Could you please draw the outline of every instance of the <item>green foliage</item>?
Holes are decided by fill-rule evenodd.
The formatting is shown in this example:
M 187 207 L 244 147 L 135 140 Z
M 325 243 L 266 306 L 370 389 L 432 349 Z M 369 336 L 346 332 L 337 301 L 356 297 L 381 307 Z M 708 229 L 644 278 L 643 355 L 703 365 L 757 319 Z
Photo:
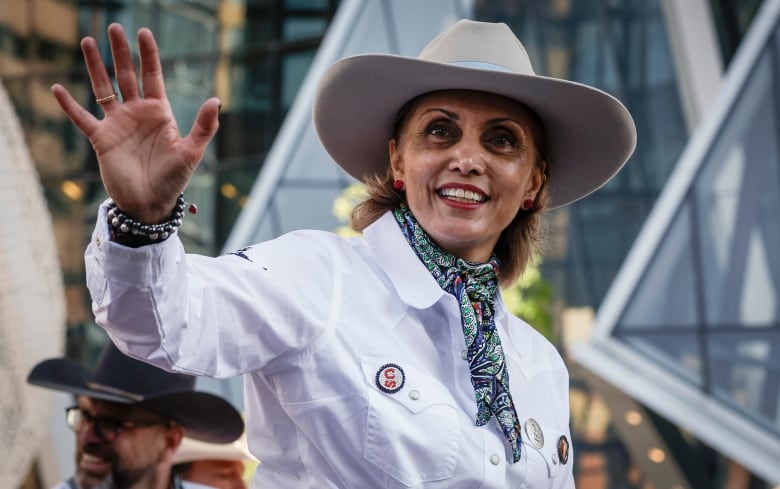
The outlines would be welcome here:
M 539 268 L 540 261 L 536 259 L 526 269 L 523 275 L 510 286 L 503 289 L 502 294 L 505 303 L 509 311 L 526 321 L 549 339 L 553 341 L 553 328 L 552 305 L 554 294 L 552 286 L 542 278 Z M 355 183 L 345 188 L 334 201 L 332 211 L 334 216 L 344 224 L 335 231 L 342 236 L 354 236 L 358 234 L 348 226 L 349 217 L 354 207 L 366 197 L 366 189 L 363 183 Z
M 514 314 L 527 322 L 551 341 L 554 341 L 552 306 L 554 295 L 553 287 L 542 278 L 539 268 L 540 262 L 538 258 L 526 267 L 525 272 L 511 285 L 502 289 L 502 294 L 506 307 Z
M 336 233 L 345 237 L 358 235 L 358 233 L 351 229 L 348 224 L 351 213 L 354 207 L 360 202 L 365 199 L 367 195 L 365 185 L 361 183 L 354 183 L 344 189 L 334 201 L 332 209 L 333 215 L 344 224 L 336 230 Z

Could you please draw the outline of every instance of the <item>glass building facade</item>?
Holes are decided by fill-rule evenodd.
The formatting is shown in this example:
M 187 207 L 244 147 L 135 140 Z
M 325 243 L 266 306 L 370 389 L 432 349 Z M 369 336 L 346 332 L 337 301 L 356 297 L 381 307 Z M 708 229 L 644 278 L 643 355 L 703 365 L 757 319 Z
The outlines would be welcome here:
M 780 449 L 780 367 L 775 356 L 780 346 L 780 263 L 777 252 L 780 241 L 780 223 L 776 217 L 780 199 L 780 2 L 766 2 L 748 36 L 739 49 L 724 84 L 720 102 L 686 150 L 604 304 L 592 346 L 575 356 L 589 367 L 602 372 L 637 399 L 693 432 L 696 436 L 743 463 L 772 483 L 780 480 L 776 462 Z M 643 371 L 641 380 L 634 376 L 619 380 L 620 374 Z M 666 403 L 671 396 L 685 400 L 684 404 Z M 625 385 L 640 380 L 634 388 Z
M 158 43 L 169 96 L 181 132 L 187 133 L 201 103 L 214 94 L 222 99 L 221 129 L 207 152 L 187 192 L 187 199 L 198 204 L 199 214 L 188 217 L 181 231 L 187 249 L 204 254 L 218 254 L 245 200 L 336 9 L 337 0 L 133 0 L 121 1 L 7 0 L 0 9 L 0 76 L 21 120 L 54 220 L 68 301 L 68 355 L 91 363 L 105 339 L 93 323 L 84 284 L 83 254 L 98 203 L 105 198 L 95 158 L 87 142 L 63 114 L 49 92 L 50 84 L 61 83 L 94 114 L 101 114 L 89 85 L 78 42 L 86 34 L 96 38 L 105 59 L 111 62 L 106 30 L 111 21 L 123 24 L 135 53 L 135 32 L 143 25 L 152 28 Z

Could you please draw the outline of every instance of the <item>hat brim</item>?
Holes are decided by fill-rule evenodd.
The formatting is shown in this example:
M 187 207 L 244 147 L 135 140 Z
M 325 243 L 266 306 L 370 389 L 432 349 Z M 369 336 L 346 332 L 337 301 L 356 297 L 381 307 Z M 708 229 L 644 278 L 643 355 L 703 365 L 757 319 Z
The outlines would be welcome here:
M 197 391 L 170 391 L 151 396 L 132 399 L 126 395 L 90 388 L 89 383 L 92 372 L 73 360 L 65 358 L 56 358 L 42 361 L 33 368 L 27 378 L 29 384 L 110 402 L 135 405 L 177 421 L 185 428 L 187 436 L 197 440 L 214 443 L 228 443 L 237 439 L 244 430 L 244 423 L 238 411 L 227 401 L 210 393 Z
M 482 91 L 506 96 L 524 104 L 538 115 L 545 129 L 551 208 L 567 205 L 597 190 L 613 177 L 627 161 L 636 146 L 636 131 L 632 117 L 619 101 L 607 93 L 586 85 L 554 78 L 464 67 L 387 54 L 368 54 L 344 58 L 329 68 L 320 81 L 313 109 L 315 128 L 326 151 L 348 174 L 359 180 L 375 174 L 384 175 L 389 163 L 387 143 L 391 137 L 396 114 L 404 104 L 416 96 L 435 91 L 457 89 Z
M 185 427 L 186 435 L 196 440 L 213 443 L 229 443 L 237 439 L 244 430 L 244 422 L 237 410 L 224 399 L 206 392 L 194 391 L 185 391 L 168 393 L 148 398 L 137 404 L 149 410 L 163 415 L 175 420 Z
M 247 445 L 246 438 L 242 434 L 242 437 L 231 443 L 222 444 L 210 443 L 194 440 L 186 436 L 182 440 L 173 458 L 173 464 L 187 463 L 202 460 L 234 460 L 250 462 L 256 462 L 257 460 L 249 451 Z

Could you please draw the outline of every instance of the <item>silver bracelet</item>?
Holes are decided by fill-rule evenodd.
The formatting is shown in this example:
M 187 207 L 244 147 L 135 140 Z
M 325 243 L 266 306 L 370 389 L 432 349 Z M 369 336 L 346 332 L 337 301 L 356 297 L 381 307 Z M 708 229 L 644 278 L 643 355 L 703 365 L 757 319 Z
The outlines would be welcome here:
M 158 224 L 145 224 L 131 217 L 118 208 L 115 202 L 109 198 L 108 205 L 107 220 L 114 233 L 122 235 L 135 236 L 146 239 L 150 242 L 155 242 L 162 241 L 168 238 L 173 231 L 179 228 L 182 224 L 184 215 L 184 211 L 187 206 L 183 194 L 180 194 L 168 220 Z M 194 204 L 190 204 L 190 212 L 194 214 L 198 210 Z

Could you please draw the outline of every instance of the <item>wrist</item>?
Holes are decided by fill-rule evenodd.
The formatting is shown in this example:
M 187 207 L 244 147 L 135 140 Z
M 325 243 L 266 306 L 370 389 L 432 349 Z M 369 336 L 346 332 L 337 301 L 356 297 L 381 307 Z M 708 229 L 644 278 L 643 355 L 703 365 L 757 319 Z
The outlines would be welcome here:
M 186 204 L 183 194 L 180 194 L 173 209 L 164 221 L 157 223 L 149 224 L 142 222 L 118 208 L 115 202 L 110 199 L 108 203 L 107 220 L 111 233 L 111 239 L 117 243 L 132 247 L 137 247 L 162 242 L 178 229 L 182 225 Z M 194 213 L 194 203 L 190 212 Z

